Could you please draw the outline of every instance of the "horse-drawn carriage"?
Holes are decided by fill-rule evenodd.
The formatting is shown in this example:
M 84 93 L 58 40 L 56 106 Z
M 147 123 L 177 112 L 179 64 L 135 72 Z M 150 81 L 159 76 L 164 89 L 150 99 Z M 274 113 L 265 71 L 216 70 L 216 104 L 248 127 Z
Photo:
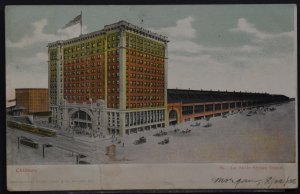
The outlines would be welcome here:
M 180 131 L 181 134 L 184 134 L 191 133 L 191 130 L 187 128 L 188 129 Z
M 163 140 L 164 141 L 158 142 L 158 144 L 163 145 L 170 143 L 169 142 L 169 137 L 168 137 Z
M 146 142 L 146 138 L 143 136 L 141 137 L 137 140 L 134 141 L 135 146 L 136 145 L 141 144 Z
M 175 133 L 180 132 L 180 129 L 177 128 L 175 129 L 174 130 Z
M 210 123 L 205 124 L 203 127 L 207 127 L 205 128 L 210 127 L 213 125 Z
M 159 132 L 154 134 L 153 136 L 159 136 L 157 137 L 167 135 L 167 132 L 161 131 Z
M 196 122 L 196 123 L 189 125 L 192 127 L 200 126 L 200 122 Z

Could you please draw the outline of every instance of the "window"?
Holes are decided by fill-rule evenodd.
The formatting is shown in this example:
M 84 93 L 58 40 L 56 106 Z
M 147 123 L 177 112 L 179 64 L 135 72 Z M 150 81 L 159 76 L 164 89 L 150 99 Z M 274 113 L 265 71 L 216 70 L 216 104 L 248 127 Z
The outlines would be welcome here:
M 207 104 L 209 105 L 205 105 L 205 112 L 213 111 L 213 104 Z

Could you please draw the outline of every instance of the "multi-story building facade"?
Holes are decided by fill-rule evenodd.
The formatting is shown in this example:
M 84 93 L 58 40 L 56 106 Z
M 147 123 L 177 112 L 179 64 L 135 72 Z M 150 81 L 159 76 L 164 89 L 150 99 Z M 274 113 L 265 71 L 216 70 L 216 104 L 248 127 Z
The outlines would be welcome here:
M 44 113 L 49 111 L 49 104 L 48 102 L 49 98 L 48 93 L 48 89 L 44 88 L 17 88 L 19 89 L 15 89 L 16 101 L 16 106 L 24 108 L 23 113 L 26 114 Z
M 52 121 L 63 127 L 75 127 L 77 126 L 100 130 L 104 133 L 130 134 L 130 133 L 168 125 L 167 96 L 167 37 L 156 34 L 147 30 L 124 21 L 121 21 L 110 25 L 106 25 L 102 30 L 83 35 L 69 40 L 61 40 L 48 44 L 49 66 L 49 105 L 52 112 Z

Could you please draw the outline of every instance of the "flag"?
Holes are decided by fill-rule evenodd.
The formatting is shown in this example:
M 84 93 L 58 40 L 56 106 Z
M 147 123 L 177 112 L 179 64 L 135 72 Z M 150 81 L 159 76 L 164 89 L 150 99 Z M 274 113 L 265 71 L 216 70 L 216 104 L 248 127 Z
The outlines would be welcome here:
M 67 23 L 62 29 L 64 29 L 68 27 L 72 26 L 79 23 L 81 24 L 82 16 L 82 14 L 80 14 L 77 16 L 72 20 Z

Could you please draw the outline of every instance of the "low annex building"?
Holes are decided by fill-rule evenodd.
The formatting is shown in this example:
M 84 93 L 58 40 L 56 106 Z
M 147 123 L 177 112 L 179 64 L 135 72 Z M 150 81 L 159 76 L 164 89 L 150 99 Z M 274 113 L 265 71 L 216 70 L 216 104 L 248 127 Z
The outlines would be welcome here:
M 198 120 L 203 118 L 219 116 L 226 113 L 251 107 L 257 107 L 269 104 L 287 102 L 291 99 L 283 95 L 273 95 L 265 93 L 256 93 L 238 92 L 216 91 L 191 90 L 175 89 L 168 89 L 168 108 L 169 124 L 174 125 L 182 122 Z
M 15 88 L 16 103 L 16 107 L 15 105 L 14 111 L 22 111 L 22 114 L 37 114 L 48 113 L 49 111 L 49 103 L 48 89 L 46 88 L 17 88 L 16 90 Z

